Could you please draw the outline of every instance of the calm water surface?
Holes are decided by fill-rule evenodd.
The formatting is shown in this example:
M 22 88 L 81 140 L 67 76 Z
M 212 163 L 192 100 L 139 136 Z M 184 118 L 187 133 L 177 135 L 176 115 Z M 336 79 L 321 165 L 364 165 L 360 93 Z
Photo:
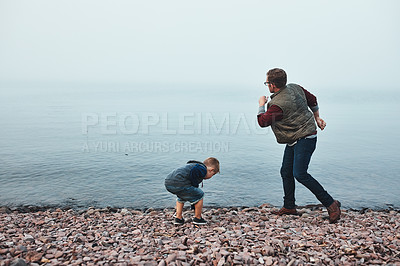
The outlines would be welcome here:
M 279 172 L 284 146 L 277 144 L 270 129 L 261 129 L 255 124 L 259 94 L 249 95 L 242 92 L 234 95 L 216 90 L 205 93 L 199 91 L 190 93 L 144 90 L 138 92 L 132 89 L 118 90 L 23 90 L 0 91 L 1 130 L 0 135 L 0 205 L 16 206 L 23 205 L 52 205 L 82 207 L 92 206 L 103 207 L 108 206 L 142 208 L 152 207 L 159 208 L 175 206 L 175 198 L 165 190 L 163 183 L 165 176 L 175 168 L 185 164 L 188 159 L 202 160 L 209 156 L 217 157 L 221 163 L 221 173 L 204 182 L 205 206 L 255 206 L 267 202 L 277 206 L 282 204 L 282 186 Z M 309 170 L 333 197 L 339 199 L 345 207 L 357 208 L 368 207 L 375 208 L 400 207 L 399 168 L 400 155 L 398 151 L 400 140 L 398 116 L 400 110 L 398 102 L 394 97 L 377 100 L 371 96 L 360 100 L 356 97 L 336 98 L 327 91 L 319 93 L 314 91 L 319 100 L 321 115 L 328 124 L 326 130 L 318 132 L 318 142 Z M 296 197 L 298 205 L 319 203 L 309 191 L 297 183 Z

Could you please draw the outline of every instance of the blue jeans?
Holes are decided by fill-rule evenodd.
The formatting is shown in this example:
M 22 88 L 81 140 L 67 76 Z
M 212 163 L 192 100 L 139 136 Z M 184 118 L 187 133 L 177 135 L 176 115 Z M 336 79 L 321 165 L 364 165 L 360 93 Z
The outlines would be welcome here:
M 293 146 L 286 145 L 283 158 L 282 166 L 280 171 L 283 183 L 284 193 L 284 207 L 290 209 L 295 208 L 295 179 L 309 189 L 324 206 L 327 207 L 333 203 L 333 199 L 321 185 L 317 180 L 316 180 L 307 172 L 311 157 L 316 147 L 317 137 L 308 139 L 304 138 L 297 141 L 297 143 Z
M 200 201 L 204 196 L 204 192 L 199 188 L 191 186 L 189 187 L 179 187 L 168 185 L 167 184 L 166 188 L 169 192 L 176 195 L 177 197 L 177 201 L 181 203 L 188 201 L 193 205 Z

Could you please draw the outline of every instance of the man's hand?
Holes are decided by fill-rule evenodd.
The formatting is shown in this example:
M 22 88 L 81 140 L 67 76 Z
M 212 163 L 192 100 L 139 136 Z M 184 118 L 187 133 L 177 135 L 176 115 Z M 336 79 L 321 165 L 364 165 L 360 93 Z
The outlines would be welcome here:
M 326 125 L 326 123 L 322 118 L 318 117 L 317 116 L 316 121 L 318 126 L 321 130 L 325 130 L 324 129 Z
M 269 96 L 261 96 L 259 100 L 259 106 L 263 106 L 267 103 L 268 97 Z

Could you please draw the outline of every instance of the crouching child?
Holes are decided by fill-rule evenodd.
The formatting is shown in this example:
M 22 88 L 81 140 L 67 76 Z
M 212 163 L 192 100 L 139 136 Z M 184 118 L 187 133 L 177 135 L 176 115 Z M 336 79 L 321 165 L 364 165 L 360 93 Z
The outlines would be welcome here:
M 214 175 L 219 172 L 219 162 L 216 158 L 210 157 L 203 162 L 195 161 L 189 161 L 186 165 L 176 169 L 169 174 L 168 175 L 165 180 L 165 188 L 171 193 L 177 195 L 176 208 L 176 212 L 174 222 L 174 224 L 179 225 L 184 224 L 183 211 L 184 204 L 187 200 L 194 209 L 195 215 L 193 219 L 193 223 L 199 225 L 203 225 L 207 223 L 202 217 L 202 213 L 204 192 L 199 188 L 199 184 L 203 182 L 204 179 L 209 179 Z

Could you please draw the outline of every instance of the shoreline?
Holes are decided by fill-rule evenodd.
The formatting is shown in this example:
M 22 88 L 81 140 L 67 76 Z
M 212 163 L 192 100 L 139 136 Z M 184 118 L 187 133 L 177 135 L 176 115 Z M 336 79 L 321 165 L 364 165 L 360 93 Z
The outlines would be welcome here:
M 341 218 L 337 224 L 329 224 L 326 209 L 317 205 L 313 205 L 306 208 L 298 208 L 300 216 L 278 216 L 270 213 L 277 208 L 268 204 L 264 204 L 258 207 L 205 208 L 202 215 L 209 223 L 203 226 L 195 226 L 190 222 L 194 212 L 185 207 L 184 214 L 185 224 L 181 226 L 173 225 L 174 208 L 141 210 L 111 208 L 76 210 L 51 209 L 28 212 L 8 211 L 0 212 L 0 265 L 11 265 L 18 262 L 22 265 L 148 265 L 266 265 L 282 264 L 287 265 L 307 265 L 324 264 L 328 265 L 383 264 L 400 265 L 400 212 L 393 210 L 379 211 L 367 210 L 363 212 L 343 209 Z
M 145 212 L 149 210 L 153 210 L 160 211 L 168 209 L 174 209 L 173 206 L 164 208 L 160 207 L 147 207 L 139 208 L 127 207 L 115 206 L 117 207 L 109 206 L 104 207 L 92 206 L 85 206 L 63 205 L 15 205 L 17 206 L 0 205 L 0 213 L 4 212 L 15 211 L 21 213 L 25 213 L 41 211 L 53 211 L 59 209 L 63 211 L 73 210 L 81 212 L 90 209 L 97 209 L 105 211 L 117 212 L 122 209 L 132 210 L 137 211 Z M 341 208 L 341 209 L 363 213 L 367 211 L 383 212 L 387 212 L 394 211 L 400 213 L 400 208 L 389 206 L 383 208 L 372 208 L 368 207 L 354 208 Z M 276 206 L 267 203 L 257 206 L 204 206 L 203 209 L 221 209 L 225 208 L 232 209 L 259 208 L 266 204 L 271 207 L 280 208 L 280 206 Z M 297 209 L 307 209 L 326 208 L 321 204 L 308 204 L 306 205 L 296 206 Z M 189 205 L 185 204 L 184 208 L 187 209 Z

